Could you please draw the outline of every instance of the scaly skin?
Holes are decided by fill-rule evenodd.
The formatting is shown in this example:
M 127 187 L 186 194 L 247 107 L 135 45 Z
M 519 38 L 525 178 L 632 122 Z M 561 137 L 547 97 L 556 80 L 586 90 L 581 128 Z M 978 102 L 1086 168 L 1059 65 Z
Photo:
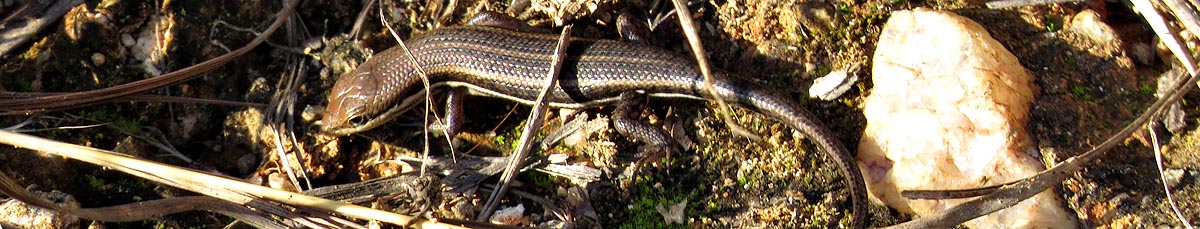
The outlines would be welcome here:
M 553 51 L 558 42 L 557 35 L 524 32 L 484 26 L 460 26 L 429 31 L 408 41 L 412 53 L 434 87 L 451 86 L 470 88 L 471 93 L 498 97 L 527 104 L 536 99 L 540 85 L 553 60 Z M 655 47 L 616 41 L 572 38 L 559 81 L 547 99 L 553 107 L 584 108 L 617 101 L 622 92 L 641 91 L 653 97 L 676 97 L 703 99 L 704 81 L 694 62 L 689 59 Z M 392 48 L 377 55 L 355 70 L 342 76 L 332 88 L 322 127 L 328 133 L 346 135 L 370 129 L 389 121 L 424 99 L 423 87 L 414 67 L 399 48 Z M 788 97 L 758 85 L 718 72 L 713 75 L 713 85 L 718 99 L 750 109 L 781 121 L 804 134 L 839 165 L 851 194 L 854 214 L 853 227 L 864 227 L 867 216 L 867 193 L 863 179 L 849 152 L 820 121 Z

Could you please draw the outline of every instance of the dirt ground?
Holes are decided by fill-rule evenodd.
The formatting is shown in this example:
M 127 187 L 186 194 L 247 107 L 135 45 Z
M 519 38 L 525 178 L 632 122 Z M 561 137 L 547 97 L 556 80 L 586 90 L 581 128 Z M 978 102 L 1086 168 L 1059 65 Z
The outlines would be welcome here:
M 691 7 L 713 65 L 792 95 L 826 123 L 853 150 L 864 127 L 861 102 L 870 92 L 870 61 L 879 32 L 891 11 L 925 7 L 948 10 L 978 21 L 1032 72 L 1040 89 L 1028 124 L 1045 162 L 1057 162 L 1086 151 L 1122 128 L 1154 101 L 1158 77 L 1173 61 L 1156 52 L 1153 31 L 1125 5 L 1100 0 L 992 11 L 979 2 L 905 1 L 860 2 L 774 0 L 766 1 L 695 1 Z M 291 114 L 266 108 L 188 103 L 116 102 L 24 116 L 0 116 L 0 127 L 29 121 L 30 134 L 237 177 L 267 177 L 277 172 L 276 135 L 269 126 L 290 121 L 297 142 L 285 142 L 282 147 L 299 154 L 314 187 L 349 183 L 400 173 L 406 165 L 389 160 L 422 155 L 419 111 L 365 134 L 339 138 L 328 136 L 300 113 L 307 108 L 323 106 L 330 86 L 338 76 L 362 62 L 369 50 L 381 51 L 396 44 L 380 23 L 375 7 L 368 12 L 358 34 L 350 34 L 365 7 L 358 1 L 302 1 L 293 24 L 275 33 L 269 43 L 204 76 L 159 90 L 155 94 L 282 105 Z M 513 189 L 565 204 L 572 187 L 583 187 L 591 215 L 580 216 L 581 225 L 611 228 L 738 227 L 828 228 L 848 225 L 850 201 L 837 167 L 784 125 L 743 109 L 734 109 L 735 122 L 764 138 L 759 143 L 729 132 L 710 104 L 697 101 L 653 100 L 643 116 L 693 142 L 692 147 L 634 171 L 629 177 L 603 179 L 581 186 L 563 178 L 532 171 L 522 173 Z M 276 1 L 108 1 L 87 1 L 29 43 L 0 59 L 0 88 L 11 91 L 64 92 L 108 87 L 150 77 L 123 40 L 149 28 L 170 31 L 161 71 L 178 70 L 225 53 L 246 43 L 270 23 L 281 4 Z M 1145 130 L 1060 186 L 1061 194 L 1086 227 L 1150 227 L 1179 224 L 1169 209 Z M 0 170 L 35 190 L 57 190 L 73 195 L 86 208 L 192 194 L 91 165 L 9 147 L 0 147 Z M 477 156 L 504 156 L 516 143 L 528 107 L 493 98 L 469 98 L 465 132 L 454 152 Z M 521 18 L 542 28 L 574 23 L 576 36 L 616 39 L 613 19 L 622 9 L 653 18 L 663 13 L 648 1 L 587 0 L 559 6 L 549 0 L 538 0 Z M 1200 194 L 1197 119 L 1196 93 L 1185 97 L 1181 107 L 1187 126 L 1175 133 L 1158 129 L 1174 197 L 1187 219 L 1200 219 Z M 471 1 L 383 2 L 384 15 L 403 37 L 436 27 L 458 25 L 481 10 L 504 11 L 507 3 Z M 577 145 L 555 147 L 538 155 L 565 154 L 578 164 L 617 172 L 643 156 L 634 144 L 606 126 Z M 203 228 L 223 226 L 232 219 L 213 213 L 193 212 L 133 223 L 103 223 L 110 227 Z M 840 69 L 862 78 L 841 98 L 831 101 L 810 100 L 806 94 L 812 79 Z M 1065 28 L 1083 10 L 1094 10 L 1118 33 L 1119 41 L 1097 42 Z M 652 32 L 656 44 L 684 55 L 687 51 L 675 20 L 667 20 Z M 510 196 L 503 205 L 523 204 L 532 223 L 541 225 L 554 216 L 538 203 Z M 912 218 L 881 206 L 872 206 L 873 226 L 893 225 Z M 667 223 L 657 209 L 684 202 L 684 223 Z M 445 140 L 430 141 L 432 156 L 450 157 Z M 292 102 L 279 102 L 280 93 L 292 79 L 296 76 Z M 155 144 L 172 146 L 193 162 L 169 156 Z M 481 206 L 486 191 L 459 194 Z M 611 107 L 589 110 L 592 117 L 608 117 Z M 561 124 L 553 121 L 541 131 L 546 134 Z

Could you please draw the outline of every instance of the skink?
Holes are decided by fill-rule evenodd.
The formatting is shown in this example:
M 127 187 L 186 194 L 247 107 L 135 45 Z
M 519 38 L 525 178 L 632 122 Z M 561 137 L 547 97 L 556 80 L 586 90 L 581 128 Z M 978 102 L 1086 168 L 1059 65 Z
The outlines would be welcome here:
M 498 97 L 527 104 L 533 103 L 553 58 L 553 52 L 558 42 L 557 35 L 524 32 L 485 26 L 461 26 L 431 30 L 407 41 L 408 47 L 433 87 L 445 86 L 470 88 L 470 93 Z M 705 83 L 693 60 L 659 48 L 620 41 L 572 38 L 559 80 L 548 99 L 552 107 L 585 108 L 617 101 L 623 92 L 640 91 L 655 97 L 675 97 L 703 99 Z M 321 128 L 328 133 L 344 135 L 365 131 L 385 123 L 424 100 L 424 88 L 416 68 L 398 47 L 378 54 L 351 72 L 341 76 L 333 86 Z M 849 152 L 820 121 L 787 96 L 718 71 L 713 76 L 713 86 L 719 99 L 772 117 L 801 132 L 838 164 L 851 193 L 854 227 L 863 227 L 868 213 L 864 181 Z

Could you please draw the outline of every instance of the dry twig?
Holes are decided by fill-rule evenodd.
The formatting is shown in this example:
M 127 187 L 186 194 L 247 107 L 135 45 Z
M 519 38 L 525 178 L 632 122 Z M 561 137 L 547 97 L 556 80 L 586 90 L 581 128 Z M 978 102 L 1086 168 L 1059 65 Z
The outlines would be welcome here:
M 546 78 L 542 90 L 534 104 L 528 120 L 522 131 L 520 139 L 517 146 L 511 155 L 511 159 L 507 165 L 496 190 L 493 190 L 482 211 L 477 217 L 477 221 L 487 221 L 495 210 L 499 203 L 499 199 L 504 195 L 516 174 L 521 168 L 524 163 L 526 158 L 535 144 L 533 138 L 544 123 L 545 115 L 549 108 L 547 99 L 557 83 L 558 77 L 566 55 L 566 51 L 570 42 L 571 26 L 567 25 L 562 31 L 560 35 L 559 42 L 555 50 L 550 71 L 546 73 Z
M 1044 5 L 1062 3 L 1081 2 L 1084 0 L 1003 0 L 999 1 L 994 1 L 986 3 L 986 6 L 991 9 L 1001 9 L 1019 7 L 1037 5 Z
M 160 163 L 126 156 L 103 150 L 55 141 L 38 137 L 5 131 L 0 131 L 0 143 L 74 159 L 122 172 L 155 182 L 217 198 L 239 205 L 249 205 L 261 210 L 273 208 L 279 208 L 278 204 L 304 209 L 312 209 L 316 212 L 336 213 L 359 219 L 369 219 L 401 225 L 415 226 L 425 228 L 464 228 L 457 226 L 440 223 L 421 218 L 406 216 L 293 192 L 284 191 L 247 183 L 220 176 L 211 175 Z M 291 217 L 304 217 L 296 215 Z M 317 226 L 313 224 L 305 226 Z
M 1154 6 L 1150 0 L 1130 0 L 1133 4 L 1135 9 L 1139 12 L 1150 26 L 1155 32 L 1157 36 L 1168 48 L 1182 64 L 1187 71 L 1188 75 L 1195 75 L 1198 73 L 1196 60 L 1180 40 L 1175 30 L 1168 26 L 1166 21 Z
M 691 18 L 691 13 L 686 4 L 685 0 L 673 0 L 675 11 L 679 19 L 680 25 L 688 41 L 689 46 L 697 61 L 697 64 L 704 78 L 706 92 L 709 99 L 716 102 L 720 110 L 720 115 L 729 130 L 735 134 L 749 138 L 755 141 L 761 141 L 761 138 L 738 125 L 733 121 L 731 109 L 725 101 L 721 99 L 713 87 L 712 72 L 705 50 L 702 45 L 697 31 L 697 26 Z

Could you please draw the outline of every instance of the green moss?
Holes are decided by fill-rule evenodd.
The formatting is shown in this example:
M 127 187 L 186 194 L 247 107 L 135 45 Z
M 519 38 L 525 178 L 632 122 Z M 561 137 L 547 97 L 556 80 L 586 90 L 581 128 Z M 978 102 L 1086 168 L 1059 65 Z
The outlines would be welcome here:
M 1047 14 L 1043 19 L 1043 23 L 1045 24 L 1047 33 L 1048 32 L 1056 32 L 1060 30 L 1061 30 L 1061 26 L 1063 22 L 1063 20 L 1061 17 L 1050 14 Z
M 688 203 L 685 208 L 685 217 L 689 217 L 696 216 L 699 208 L 704 204 L 697 204 L 702 202 L 696 201 L 699 191 L 695 189 L 685 189 L 678 187 L 671 188 L 669 187 L 659 188 L 655 186 L 663 187 L 657 181 L 658 177 L 648 176 L 637 177 L 638 183 L 634 189 L 636 189 L 636 195 L 632 196 L 633 202 L 628 209 L 615 218 L 617 222 L 616 228 L 688 228 L 688 225 L 673 223 L 668 224 L 664 219 L 663 215 L 657 210 L 658 206 L 666 208 L 686 200 Z M 707 205 L 716 207 L 716 203 L 709 201 Z
M 89 175 L 84 177 L 87 181 L 90 188 L 93 189 L 98 190 L 103 188 L 108 182 L 101 178 Z
M 509 145 L 505 142 L 507 142 L 505 135 L 498 135 L 494 138 L 495 144 L 500 145 Z
M 1073 86 L 1068 91 L 1074 100 L 1087 101 L 1095 102 L 1096 98 L 1091 95 L 1091 91 L 1089 88 L 1082 86 Z
M 125 132 L 132 133 L 137 133 L 139 129 L 140 124 L 137 120 L 125 118 L 121 118 L 123 119 L 118 119 L 112 122 L 110 125 Z
M 122 112 L 118 111 L 112 106 L 96 106 L 96 108 L 91 110 L 83 111 L 83 116 L 92 121 L 108 123 L 112 127 L 127 133 L 138 133 L 140 121 L 133 117 L 135 116 L 121 114 Z
M 836 6 L 838 10 L 839 11 L 843 13 L 851 13 L 851 9 L 849 5 L 845 4 L 838 3 Z
M 1142 93 L 1146 94 L 1151 95 L 1155 93 L 1155 89 L 1152 86 L 1148 85 L 1143 85 L 1139 87 L 1139 91 Z
M 550 175 L 543 173 L 521 173 L 522 180 L 528 181 L 538 188 L 548 189 L 552 188 L 556 186 L 554 179 Z

